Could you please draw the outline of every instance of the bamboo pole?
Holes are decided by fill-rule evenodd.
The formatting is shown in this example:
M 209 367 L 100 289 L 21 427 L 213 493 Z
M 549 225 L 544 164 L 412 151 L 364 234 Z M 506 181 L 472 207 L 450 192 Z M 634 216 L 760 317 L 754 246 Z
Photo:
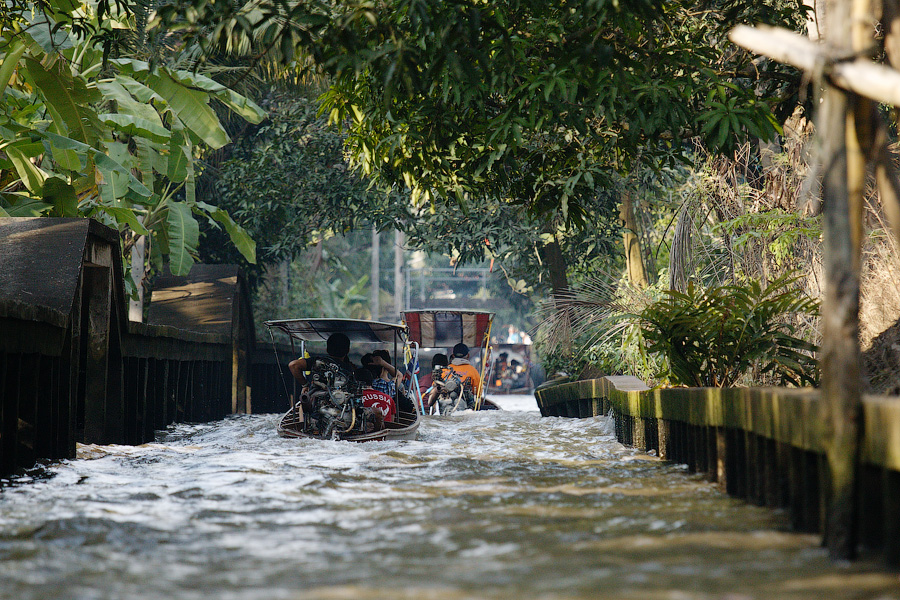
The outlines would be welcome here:
M 825 298 L 823 306 L 822 383 L 826 449 L 829 472 L 825 541 L 833 558 L 853 558 L 856 550 L 856 487 L 858 478 L 861 384 L 858 329 L 860 253 L 863 233 L 863 206 L 867 161 L 873 163 L 885 210 L 900 240 L 900 186 L 888 153 L 886 131 L 872 100 L 900 106 L 900 72 L 861 57 L 874 47 L 875 12 L 869 0 L 831 0 L 826 7 L 828 45 L 817 44 L 784 29 L 737 27 L 730 36 L 734 42 L 746 48 L 813 73 L 823 86 L 822 103 L 816 125 L 823 143 L 824 167 L 823 171 Z
M 865 124 L 856 120 L 865 109 L 866 101 L 854 94 L 848 94 L 834 84 L 834 79 L 824 82 L 823 103 L 817 127 L 825 148 L 825 175 L 823 180 L 825 296 L 823 304 L 822 382 L 826 453 L 829 471 L 825 541 L 833 558 L 845 559 L 854 558 L 856 547 L 856 488 L 861 377 L 858 337 L 859 275 L 863 196 L 865 185 L 865 156 L 860 143 L 860 134 L 865 135 Z M 858 51 L 859 36 L 854 32 L 854 18 L 860 13 L 859 7 L 846 1 L 832 0 L 826 9 L 830 45 L 839 52 Z
M 870 159 L 874 162 L 877 185 L 883 209 L 896 239 L 900 244 L 900 183 L 888 148 L 889 140 L 887 125 L 882 118 L 878 115 L 875 143 L 873 147 L 874 156 Z M 882 0 L 882 25 L 884 33 L 884 49 L 888 64 L 894 68 L 900 65 L 900 0 Z
M 900 106 L 900 72 L 888 67 L 863 58 L 852 59 L 855 55 L 849 48 L 841 51 L 831 43 L 827 46 L 785 29 L 760 25 L 756 27 L 739 25 L 730 32 L 729 37 L 734 43 L 754 52 L 812 73 L 821 72 L 833 85 L 879 102 Z M 836 21 L 831 31 L 840 29 Z

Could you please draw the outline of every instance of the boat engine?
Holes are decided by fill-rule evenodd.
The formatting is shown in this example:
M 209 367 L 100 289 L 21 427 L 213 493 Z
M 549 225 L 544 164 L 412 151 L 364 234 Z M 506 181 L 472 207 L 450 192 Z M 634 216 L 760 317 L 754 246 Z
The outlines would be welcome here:
M 433 381 L 437 388 L 437 400 L 440 414 L 446 416 L 458 409 L 464 409 L 468 407 L 465 397 L 466 395 L 460 376 L 454 371 L 448 368 L 436 367 L 433 372 Z
M 304 431 L 313 435 L 326 439 L 339 439 L 341 434 L 370 432 L 377 426 L 377 418 L 371 408 L 364 407 L 361 387 L 351 375 L 347 373 L 336 363 L 321 360 L 316 362 L 312 372 L 307 393 L 301 396 L 305 414 Z

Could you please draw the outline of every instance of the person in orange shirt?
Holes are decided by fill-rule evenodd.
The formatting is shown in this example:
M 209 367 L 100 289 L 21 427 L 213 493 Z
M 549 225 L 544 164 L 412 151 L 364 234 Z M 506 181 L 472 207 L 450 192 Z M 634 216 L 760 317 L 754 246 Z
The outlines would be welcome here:
M 459 343 L 454 346 L 453 351 L 451 356 L 450 367 L 459 375 L 464 387 L 468 390 L 470 395 L 466 400 L 470 400 L 469 404 L 469 408 L 475 408 L 475 398 L 480 397 L 482 383 L 480 374 L 477 368 L 472 365 L 469 361 L 469 349 L 467 345 L 463 343 Z

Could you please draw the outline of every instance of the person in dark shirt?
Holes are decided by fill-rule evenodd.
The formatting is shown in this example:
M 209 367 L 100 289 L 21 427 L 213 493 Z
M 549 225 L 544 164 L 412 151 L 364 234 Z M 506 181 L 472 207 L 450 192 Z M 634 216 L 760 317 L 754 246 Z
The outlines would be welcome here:
M 432 370 L 418 379 L 421 394 L 424 399 L 425 398 L 433 385 L 433 375 L 436 368 L 447 367 L 449 363 L 448 357 L 444 354 L 438 353 L 432 357 Z
M 454 346 L 449 368 L 453 369 L 459 376 L 465 386 L 474 399 L 480 396 L 482 383 L 479 371 L 469 361 L 469 349 L 467 345 L 463 343 L 459 343 Z
M 292 375 L 302 384 L 306 384 L 306 379 L 304 373 L 312 370 L 317 361 L 330 359 L 336 362 L 349 372 L 353 372 L 353 367 L 348 358 L 350 347 L 350 340 L 344 333 L 333 333 L 329 337 L 326 343 L 326 347 L 327 357 L 302 357 L 294 360 L 289 363 L 288 368 Z

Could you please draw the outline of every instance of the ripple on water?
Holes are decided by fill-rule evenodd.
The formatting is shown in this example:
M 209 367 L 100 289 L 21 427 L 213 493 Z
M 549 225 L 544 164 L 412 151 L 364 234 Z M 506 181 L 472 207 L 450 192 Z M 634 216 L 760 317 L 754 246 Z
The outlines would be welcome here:
M 701 478 L 616 443 L 609 419 L 540 418 L 530 397 L 499 399 L 522 410 L 459 414 L 449 418 L 424 418 L 417 441 L 365 443 L 280 439 L 274 434 L 278 415 L 234 416 L 213 424 L 174 426 L 144 446 L 80 446 L 77 459 L 50 466 L 45 475 L 0 488 L 0 599 L 216 598 L 237 600 L 363 598 L 567 600 L 586 599 L 900 599 L 897 578 L 861 563 L 838 567 L 830 563 L 814 537 L 788 533 L 783 515 L 725 497 Z

